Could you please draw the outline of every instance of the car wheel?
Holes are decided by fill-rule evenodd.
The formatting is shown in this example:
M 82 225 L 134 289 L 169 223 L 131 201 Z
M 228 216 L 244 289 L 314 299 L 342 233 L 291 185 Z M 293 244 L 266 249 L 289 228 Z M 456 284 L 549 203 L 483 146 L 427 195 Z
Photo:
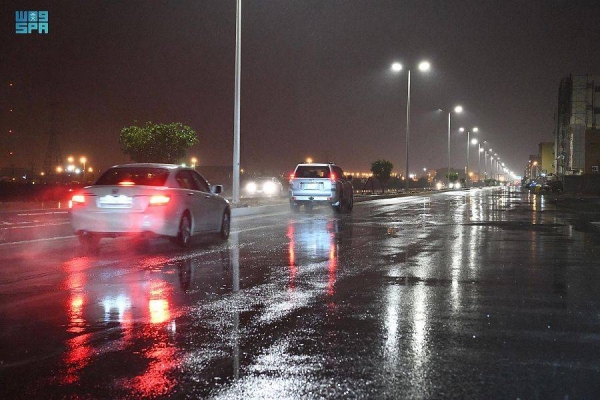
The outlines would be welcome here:
M 339 200 L 338 201 L 338 205 L 332 207 L 336 213 L 343 213 L 345 208 L 345 202 L 344 198 L 340 196 Z
M 191 221 L 188 213 L 186 212 L 181 218 L 177 240 L 178 245 L 184 248 L 189 246 L 191 238 Z
M 221 239 L 226 240 L 229 238 L 230 232 L 230 224 L 231 226 L 230 214 L 229 210 L 225 210 L 222 217 L 221 227 L 220 231 L 220 235 Z
M 96 254 L 99 252 L 100 236 L 90 233 L 82 233 L 78 235 L 79 241 L 83 250 L 87 254 Z
M 346 208 L 346 212 L 349 213 L 352 211 L 353 207 L 353 195 L 351 195 L 347 203 Z

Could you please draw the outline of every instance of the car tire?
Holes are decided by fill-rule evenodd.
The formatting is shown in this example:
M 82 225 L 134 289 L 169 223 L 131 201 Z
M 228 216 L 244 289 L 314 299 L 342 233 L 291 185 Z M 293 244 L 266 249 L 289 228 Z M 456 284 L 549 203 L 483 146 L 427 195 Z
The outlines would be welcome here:
M 221 239 L 226 240 L 228 239 L 230 234 L 231 220 L 230 214 L 229 210 L 225 210 L 223 213 L 221 222 L 221 226 L 219 234 Z
M 338 205 L 332 207 L 336 213 L 343 213 L 345 209 L 345 202 L 344 197 L 340 194 L 339 200 L 338 201 Z
M 83 251 L 87 254 L 96 254 L 99 252 L 100 244 L 100 236 L 90 233 L 83 233 L 78 235 L 79 241 L 81 245 Z
M 180 220 L 179 231 L 177 237 L 177 243 L 180 247 L 185 248 L 189 246 L 191 239 L 191 220 L 189 215 L 186 211 Z
M 353 196 L 354 195 L 351 195 L 346 205 L 346 212 L 349 213 L 352 211 L 354 203 Z
M 300 205 L 292 203 L 290 203 L 290 208 L 293 213 L 299 213 L 300 209 Z

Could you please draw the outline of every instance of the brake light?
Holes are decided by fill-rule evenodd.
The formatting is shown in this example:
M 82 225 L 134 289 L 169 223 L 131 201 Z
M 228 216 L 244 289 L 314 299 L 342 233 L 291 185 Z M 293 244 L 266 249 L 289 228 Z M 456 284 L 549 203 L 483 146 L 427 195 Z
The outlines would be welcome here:
M 334 182 L 337 180 L 336 177 L 335 173 L 332 172 L 330 175 L 330 179 L 333 183 Z
M 124 186 L 133 186 L 136 184 L 132 181 L 122 181 L 117 185 Z
M 292 180 L 295 178 L 295 174 L 293 173 L 291 173 L 289 179 Z
M 71 207 L 72 209 L 73 205 L 83 205 L 85 202 L 85 196 L 80 194 L 79 195 L 75 195 L 73 196 L 69 205 L 70 209 Z
M 159 206 L 163 206 L 167 204 L 170 200 L 170 197 L 165 195 L 154 195 L 150 197 L 149 203 L 150 205 Z

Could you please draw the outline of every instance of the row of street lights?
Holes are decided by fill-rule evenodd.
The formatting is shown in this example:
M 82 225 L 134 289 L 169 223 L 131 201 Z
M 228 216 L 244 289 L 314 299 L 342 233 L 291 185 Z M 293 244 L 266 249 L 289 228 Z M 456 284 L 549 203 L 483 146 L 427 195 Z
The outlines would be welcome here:
M 481 180 L 481 152 L 485 152 L 486 157 L 485 162 L 486 176 L 487 178 L 487 151 L 484 146 L 489 142 L 483 141 L 484 147 L 482 148 L 478 139 L 470 140 L 470 132 L 476 133 L 480 130 L 474 126 L 471 130 L 467 130 L 467 160 L 465 173 L 466 173 L 465 183 L 468 185 L 469 179 L 469 161 L 470 157 L 469 150 L 471 144 L 478 144 L 478 179 Z M 409 177 L 409 159 L 410 117 L 411 95 L 411 70 L 408 68 L 407 81 L 407 94 L 406 139 L 406 176 Z M 448 112 L 448 168 L 447 173 L 449 187 L 450 183 L 451 153 L 450 143 L 451 135 L 451 117 L 452 111 L 456 114 L 462 113 L 463 109 L 460 105 Z M 429 71 L 431 67 L 430 63 L 425 60 L 418 64 L 418 69 L 422 72 Z M 402 64 L 396 62 L 391 65 L 392 72 L 400 72 L 403 68 Z M 498 171 L 500 168 L 500 158 L 495 152 L 493 157 L 490 155 L 490 160 L 496 160 Z M 503 162 L 502 166 L 505 173 L 513 174 L 506 169 Z M 408 192 L 409 186 L 409 179 L 406 179 L 406 189 Z M 461 127 L 459 131 L 463 133 L 465 129 Z M 491 154 L 492 149 L 489 150 Z

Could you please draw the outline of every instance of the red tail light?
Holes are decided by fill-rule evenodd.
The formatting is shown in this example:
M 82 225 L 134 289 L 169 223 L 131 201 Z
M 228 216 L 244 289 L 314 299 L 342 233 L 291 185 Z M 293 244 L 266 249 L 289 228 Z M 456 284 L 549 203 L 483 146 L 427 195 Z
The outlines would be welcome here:
M 155 206 L 163 206 L 167 204 L 170 200 L 170 197 L 165 195 L 152 195 L 149 200 L 149 204 Z
M 132 181 L 128 181 L 127 180 L 119 182 L 119 185 L 122 186 L 133 186 L 136 184 Z
M 291 173 L 289 177 L 289 179 L 290 181 L 294 179 L 295 178 L 295 174 L 293 173 Z
M 338 179 L 336 179 L 336 174 L 332 172 L 330 175 L 330 179 L 333 183 L 334 182 Z
M 83 205 L 85 202 L 85 196 L 81 194 L 76 194 L 78 195 L 74 195 L 71 200 L 69 206 L 71 208 L 75 205 Z

